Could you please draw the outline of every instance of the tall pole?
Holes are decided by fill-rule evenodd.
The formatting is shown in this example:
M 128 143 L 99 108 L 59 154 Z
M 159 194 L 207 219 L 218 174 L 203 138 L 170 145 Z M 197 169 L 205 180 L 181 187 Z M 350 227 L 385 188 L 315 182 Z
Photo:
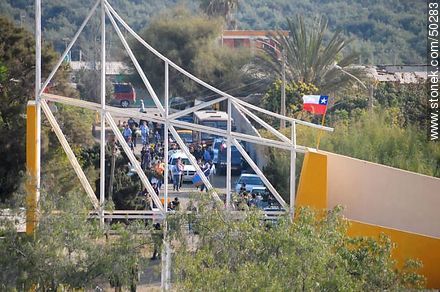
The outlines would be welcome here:
M 296 183 L 296 124 L 293 120 L 291 127 L 291 136 L 293 147 L 291 151 L 290 162 L 290 213 L 290 217 L 292 221 L 294 217 L 295 205 Z
M 228 110 L 227 131 L 227 135 L 228 133 L 227 142 L 227 160 L 226 179 L 226 208 L 229 210 L 231 207 L 231 141 L 232 119 L 232 107 L 231 98 L 228 98 Z
M 164 189 L 164 210 L 165 210 L 163 226 L 163 242 L 162 263 L 161 282 L 161 286 L 162 290 L 167 291 L 169 290 L 170 279 L 171 257 L 171 252 L 168 240 L 167 239 L 167 221 L 168 199 L 168 176 L 169 144 L 168 134 L 169 130 L 169 123 L 168 119 L 169 111 L 169 66 L 168 62 L 165 62 L 165 81 L 164 104 L 165 116 L 166 120 L 164 126 Z
M 284 50 L 281 50 L 282 60 L 282 79 L 281 98 L 281 115 L 286 116 L 286 79 L 285 75 L 286 65 L 286 60 L 284 52 Z M 283 118 L 280 122 L 280 128 L 282 129 L 286 127 L 286 122 Z
M 39 93 L 41 86 L 41 0 L 35 0 L 35 29 L 36 51 L 36 62 L 35 66 L 36 70 L 35 75 L 35 89 L 36 111 L 36 149 L 37 147 L 36 156 L 36 179 L 35 177 L 36 192 L 35 196 L 37 209 L 40 195 L 41 177 L 41 97 Z
M 169 67 L 168 62 L 165 62 L 165 88 L 164 97 L 165 115 L 166 121 L 164 125 L 164 163 L 165 167 L 164 174 L 164 199 L 165 199 L 164 203 L 165 213 L 167 212 L 168 206 L 168 169 L 169 151 L 168 153 L 169 145 L 168 133 L 169 131 L 169 123 L 168 119 L 169 111 Z
M 105 44 L 105 1 L 101 0 L 101 76 L 100 80 L 101 108 L 101 122 L 100 145 L 100 220 L 102 227 L 104 224 L 104 211 L 105 189 L 105 126 L 105 113 L 106 107 L 105 102 L 105 66 L 106 60 L 105 55 L 106 51 Z

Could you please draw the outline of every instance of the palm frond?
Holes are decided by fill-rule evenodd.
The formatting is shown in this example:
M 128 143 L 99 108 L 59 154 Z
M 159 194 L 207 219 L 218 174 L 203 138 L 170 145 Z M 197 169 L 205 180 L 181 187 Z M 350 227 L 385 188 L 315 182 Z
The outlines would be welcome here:
M 322 90 L 335 90 L 352 85 L 365 78 L 365 71 L 361 68 L 352 66 L 358 57 L 358 53 L 354 52 L 344 55 L 343 53 L 347 46 L 352 40 L 345 37 L 341 30 L 335 31 L 327 41 L 328 29 L 328 20 L 324 17 L 317 18 L 313 21 L 313 25 L 309 25 L 301 15 L 286 19 L 289 32 L 287 37 L 282 31 L 278 31 L 274 38 L 280 44 L 286 59 L 286 79 L 297 82 L 300 81 L 313 84 Z M 255 61 L 255 68 L 267 72 L 266 76 L 272 76 L 275 78 L 281 76 L 281 69 L 282 65 L 279 56 L 273 50 L 263 47 L 264 55 L 257 54 Z

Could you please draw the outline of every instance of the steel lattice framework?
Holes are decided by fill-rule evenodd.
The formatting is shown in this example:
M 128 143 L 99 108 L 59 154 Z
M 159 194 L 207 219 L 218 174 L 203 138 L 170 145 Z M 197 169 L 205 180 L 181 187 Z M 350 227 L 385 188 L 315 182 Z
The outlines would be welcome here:
M 212 134 L 226 138 L 227 150 L 226 191 L 226 208 L 231 210 L 231 145 L 235 145 L 238 150 L 283 208 L 290 211 L 292 217 L 294 210 L 295 186 L 295 164 L 297 152 L 306 152 L 306 147 L 296 144 L 296 125 L 302 125 L 327 131 L 333 131 L 333 129 L 281 115 L 242 101 L 208 84 L 180 67 L 156 50 L 140 37 L 120 16 L 106 0 L 97 0 L 74 36 L 45 81 L 41 83 L 41 0 L 35 0 L 36 10 L 36 85 L 35 89 L 37 116 L 37 176 L 36 181 L 37 195 L 40 187 L 41 127 L 41 108 L 51 125 L 93 206 L 96 215 L 103 223 L 105 218 L 163 218 L 166 222 L 168 195 L 168 171 L 164 171 L 164 205 L 156 194 L 150 182 L 142 170 L 140 165 L 118 128 L 112 115 L 128 116 L 163 124 L 166 138 L 170 132 L 182 150 L 187 156 L 204 183 L 211 192 L 214 200 L 220 201 L 219 196 L 190 153 L 188 148 L 177 133 L 175 127 Z M 89 102 L 67 97 L 45 93 L 44 91 L 90 19 L 98 9 L 100 6 L 101 28 L 101 60 L 100 103 Z M 105 37 L 106 27 L 106 17 L 109 19 L 153 101 L 160 115 L 158 116 L 136 110 L 124 109 L 106 105 L 105 91 L 106 43 Z M 110 214 L 104 210 L 105 200 L 105 136 L 106 122 L 120 144 L 131 163 L 134 167 L 143 185 L 148 191 L 157 207 L 157 211 L 144 211 L 122 210 L 114 211 Z M 62 131 L 49 106 L 48 101 L 79 107 L 99 112 L 101 117 L 100 154 L 100 191 L 99 201 Z M 285 201 L 242 147 L 239 141 L 243 141 L 277 148 L 290 151 L 290 206 Z M 170 67 L 207 89 L 212 91 L 221 97 L 175 113 L 169 113 L 169 71 Z M 164 104 L 162 104 L 142 69 L 120 29 L 120 25 L 141 44 L 158 58 L 164 62 L 165 71 L 164 82 Z M 228 122 L 226 130 L 211 127 L 177 120 L 178 118 L 222 101 L 227 101 Z M 231 113 L 233 108 L 253 120 L 273 134 L 279 140 L 259 137 L 234 131 L 232 129 Z M 291 133 L 290 139 L 257 116 L 255 112 L 290 123 Z M 162 285 L 164 289 L 169 289 L 169 263 L 170 257 L 169 246 L 165 240 L 165 254 L 163 258 Z M 165 170 L 168 170 L 168 139 L 164 139 L 164 156 Z

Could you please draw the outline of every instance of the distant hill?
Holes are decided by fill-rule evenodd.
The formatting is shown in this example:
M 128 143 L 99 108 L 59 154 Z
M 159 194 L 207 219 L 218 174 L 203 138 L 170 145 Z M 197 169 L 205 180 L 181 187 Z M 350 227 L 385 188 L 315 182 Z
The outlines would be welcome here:
M 312 21 L 314 17 L 323 14 L 328 17 L 332 29 L 342 29 L 347 35 L 355 39 L 351 47 L 361 52 L 362 56 L 359 62 L 369 64 L 373 63 L 404 64 L 425 63 L 426 45 L 424 37 L 426 13 L 426 1 L 420 0 L 366 0 L 360 1 L 350 0 L 241 0 L 236 17 L 238 29 L 266 29 L 285 28 L 285 19 L 299 13 Z M 72 36 L 88 12 L 94 1 L 86 0 L 43 0 L 43 37 L 54 44 L 55 50 L 62 51 L 66 44 L 64 38 Z M 109 0 L 112 4 L 133 28 L 138 30 L 148 25 L 149 19 L 164 9 L 172 7 L 179 3 L 187 5 L 196 10 L 198 6 L 198 2 L 194 0 L 160 0 Z M 21 22 L 29 28 L 33 27 L 33 7 L 28 0 L 0 0 L 0 12 L 14 19 L 17 23 Z M 94 46 L 99 46 L 98 37 L 99 33 L 98 24 L 100 19 L 96 19 L 85 28 L 86 38 L 80 38 L 80 44 L 85 57 L 91 60 Z M 110 41 L 117 38 L 109 36 Z M 120 44 L 115 42 L 115 46 Z
M 250 1 L 242 1 L 237 17 L 239 27 L 245 29 L 272 28 L 276 27 L 285 28 L 285 18 L 300 14 L 310 18 L 321 14 L 328 17 L 332 29 L 341 29 L 348 35 L 356 39 L 352 47 L 362 52 L 362 63 L 403 64 L 426 63 L 426 26 L 426 1 L 421 0 L 296 0 L 254 0 Z

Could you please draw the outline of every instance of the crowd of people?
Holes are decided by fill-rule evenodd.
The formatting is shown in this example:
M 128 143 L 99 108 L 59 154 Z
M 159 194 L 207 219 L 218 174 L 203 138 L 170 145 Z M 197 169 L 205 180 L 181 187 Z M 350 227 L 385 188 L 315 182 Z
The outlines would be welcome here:
M 131 117 L 128 121 L 118 124 L 123 137 L 133 152 L 140 163 L 142 169 L 148 178 L 156 194 L 159 196 L 161 187 L 164 183 L 165 166 L 164 157 L 164 137 L 163 128 L 160 123 L 154 123 L 150 121 L 140 121 L 139 125 Z M 205 175 L 211 181 L 215 172 L 215 166 L 212 161 L 212 151 L 211 147 L 207 147 L 200 144 L 189 145 L 189 150 L 196 160 L 199 166 Z M 170 179 L 173 184 L 173 191 L 179 192 L 183 183 L 184 165 L 181 158 L 178 158 L 175 164 L 169 168 Z M 144 197 L 147 204 L 148 209 L 155 208 L 147 189 L 145 189 L 139 194 Z M 169 151 L 179 151 L 179 147 L 173 140 L 169 139 Z M 207 187 L 202 183 L 195 183 L 193 179 L 194 185 L 202 191 L 207 191 Z M 138 142 L 141 142 L 141 151 L 139 152 Z M 173 204 L 169 204 L 170 209 L 174 208 Z
M 235 196 L 233 196 L 233 205 L 236 210 L 242 210 L 240 211 L 248 210 L 251 208 L 256 208 L 263 209 L 269 207 L 279 206 L 279 204 L 272 195 L 268 192 L 262 193 L 248 192 L 246 188 L 246 184 L 242 183 L 240 187 L 239 193 Z

